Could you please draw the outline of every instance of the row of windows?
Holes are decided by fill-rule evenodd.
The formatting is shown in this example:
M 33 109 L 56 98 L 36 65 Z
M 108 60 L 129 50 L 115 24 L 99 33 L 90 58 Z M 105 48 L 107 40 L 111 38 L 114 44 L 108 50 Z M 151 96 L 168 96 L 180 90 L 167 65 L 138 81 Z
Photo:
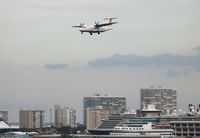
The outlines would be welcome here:
M 199 127 L 198 129 L 182 129 L 178 128 L 180 129 L 176 129 L 176 131 L 180 131 L 184 132 L 193 131 L 200 132 L 200 131 Z
M 188 133 L 190 134 L 184 133 L 185 134 L 179 133 L 175 134 L 177 136 L 200 136 L 199 132 L 198 134 Z
M 199 122 L 198 124 L 178 124 L 172 125 L 178 127 L 182 126 L 183 127 L 188 127 L 186 126 L 190 127 L 194 127 L 193 126 L 197 127 L 200 126 Z
M 114 129 L 121 130 L 119 129 L 128 130 L 143 130 L 145 128 L 138 128 L 128 127 L 130 128 L 126 127 L 121 127 L 123 128 L 116 128 Z

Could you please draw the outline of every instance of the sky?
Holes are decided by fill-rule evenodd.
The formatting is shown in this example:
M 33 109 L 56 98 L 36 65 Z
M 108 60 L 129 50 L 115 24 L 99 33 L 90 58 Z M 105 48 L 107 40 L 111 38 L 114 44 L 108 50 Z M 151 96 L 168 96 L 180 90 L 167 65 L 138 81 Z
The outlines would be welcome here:
M 168 88 L 177 90 L 178 108 L 186 110 L 189 103 L 199 105 L 200 77 L 200 19 L 199 15 L 200 11 L 200 0 L 194 0 L 103 0 L 99 1 L 95 0 L 0 0 L 0 104 L 0 110 L 9 110 L 9 122 L 18 122 L 19 117 L 18 109 L 38 109 L 45 110 L 45 121 L 49 121 L 49 112 L 54 104 L 58 104 L 75 107 L 77 111 L 78 121 L 82 123 L 83 113 L 83 97 L 90 96 L 99 93 L 103 95 L 108 94 L 115 96 L 125 96 L 127 99 L 127 107 L 135 110 L 140 107 L 140 89 L 143 88 L 157 87 Z M 118 24 L 113 25 L 113 30 L 104 33 L 91 35 L 86 33 L 82 34 L 71 26 L 83 23 L 86 25 L 92 25 L 96 22 L 104 23 L 106 17 L 117 17 Z

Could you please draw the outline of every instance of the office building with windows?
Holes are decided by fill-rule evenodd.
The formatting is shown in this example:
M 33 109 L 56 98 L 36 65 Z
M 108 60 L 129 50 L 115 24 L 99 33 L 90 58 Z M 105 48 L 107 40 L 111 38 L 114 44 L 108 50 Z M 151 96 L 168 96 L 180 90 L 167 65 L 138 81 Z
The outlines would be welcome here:
M 88 108 L 93 109 L 100 109 L 98 108 L 109 110 L 119 110 L 120 113 L 123 113 L 126 109 L 126 99 L 125 97 L 115 96 L 106 95 L 104 96 L 97 94 L 97 95 L 89 97 L 84 97 L 83 101 L 84 107 L 83 111 L 84 113 L 83 123 L 87 126 L 87 110 Z
M 175 112 L 176 112 L 177 108 L 177 94 L 176 90 L 171 89 L 155 88 L 149 88 L 145 89 L 141 89 L 141 110 L 143 106 L 149 104 L 154 104 L 156 108 L 157 109 L 162 111 L 162 114 L 171 114 Z

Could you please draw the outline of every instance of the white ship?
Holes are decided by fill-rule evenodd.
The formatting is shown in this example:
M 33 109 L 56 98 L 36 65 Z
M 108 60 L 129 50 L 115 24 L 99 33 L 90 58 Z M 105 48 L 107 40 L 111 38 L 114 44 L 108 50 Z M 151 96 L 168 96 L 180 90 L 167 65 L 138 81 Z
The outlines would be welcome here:
M 161 129 L 153 128 L 152 123 L 148 122 L 149 123 L 138 123 L 124 124 L 119 126 L 119 125 L 115 127 L 114 128 L 111 134 L 110 132 L 110 135 L 122 135 L 126 136 L 124 135 L 135 136 L 160 136 L 165 138 L 169 138 L 174 136 L 173 135 L 174 130 L 172 129 Z
M 0 121 L 0 134 L 3 133 L 14 131 L 19 131 L 19 128 L 11 127 L 3 121 Z

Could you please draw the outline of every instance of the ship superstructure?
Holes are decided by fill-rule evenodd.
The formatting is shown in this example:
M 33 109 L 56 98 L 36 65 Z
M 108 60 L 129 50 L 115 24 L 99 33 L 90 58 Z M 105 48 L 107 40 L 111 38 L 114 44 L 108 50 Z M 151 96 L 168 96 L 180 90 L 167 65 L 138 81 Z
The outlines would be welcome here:
M 11 127 L 3 121 L 0 121 L 0 133 L 4 133 L 14 131 L 19 131 L 19 128 Z

